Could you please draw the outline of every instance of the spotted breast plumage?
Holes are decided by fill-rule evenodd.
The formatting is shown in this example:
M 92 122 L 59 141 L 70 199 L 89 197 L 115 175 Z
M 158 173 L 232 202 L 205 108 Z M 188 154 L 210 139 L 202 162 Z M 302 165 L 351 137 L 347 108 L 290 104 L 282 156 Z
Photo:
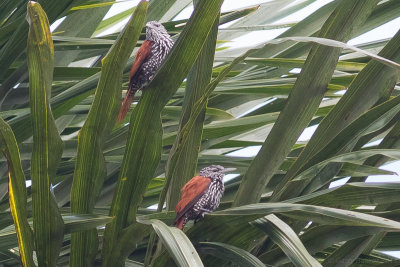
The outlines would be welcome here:
M 117 119 L 118 122 L 122 121 L 126 115 L 133 100 L 134 96 L 137 91 L 142 89 L 150 82 L 161 65 L 164 59 L 171 49 L 174 43 L 170 36 L 162 24 L 156 21 L 151 21 L 146 24 L 146 39 L 137 52 L 135 60 L 131 68 L 129 78 L 129 86 Z
M 175 219 L 174 224 L 177 228 L 182 229 L 189 220 L 195 220 L 195 222 L 204 217 L 204 215 L 213 211 L 219 206 L 221 198 L 224 192 L 224 187 L 223 178 L 225 172 L 233 170 L 232 168 L 225 168 L 219 165 L 212 165 L 202 169 L 198 176 L 193 177 L 182 189 L 182 195 L 176 207 L 175 211 L 177 215 Z

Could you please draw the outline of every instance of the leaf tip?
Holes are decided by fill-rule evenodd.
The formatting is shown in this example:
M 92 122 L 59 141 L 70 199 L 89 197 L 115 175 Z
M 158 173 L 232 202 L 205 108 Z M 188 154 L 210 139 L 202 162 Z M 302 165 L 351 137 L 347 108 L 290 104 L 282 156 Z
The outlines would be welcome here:
M 32 7 L 38 4 L 36 1 L 28 1 L 27 5 L 28 7 Z

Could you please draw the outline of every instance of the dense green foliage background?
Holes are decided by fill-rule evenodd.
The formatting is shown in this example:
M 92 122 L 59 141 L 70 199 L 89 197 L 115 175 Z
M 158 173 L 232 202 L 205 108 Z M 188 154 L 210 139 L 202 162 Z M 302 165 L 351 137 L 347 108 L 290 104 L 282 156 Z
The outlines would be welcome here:
M 0 142 L 4 156 L 0 160 L 0 265 L 11 266 L 174 266 L 398 266 L 400 261 L 381 252 L 399 249 L 400 239 L 400 184 L 392 182 L 366 183 L 368 175 L 394 174 L 378 167 L 400 158 L 400 100 L 399 93 L 400 32 L 391 38 L 350 46 L 345 42 L 399 17 L 400 4 L 399 0 L 335 0 L 320 8 L 304 19 L 288 24 L 280 24 L 279 20 L 313 4 L 318 0 L 270 0 L 256 6 L 220 13 L 221 1 L 159 0 L 143 1 L 133 8 L 103 20 L 114 1 L 98 0 L 40 1 L 0 0 Z M 237 168 L 237 176 L 226 182 L 226 191 L 219 209 L 195 225 L 190 224 L 182 231 L 170 226 L 182 186 L 201 168 L 211 164 Z M 138 94 L 123 124 L 114 124 L 128 81 L 128 71 L 145 36 L 145 21 L 160 20 L 175 40 L 175 46 L 146 90 Z M 231 49 L 229 41 L 249 33 L 278 28 L 288 28 L 283 34 L 262 45 Z M 229 153 L 257 145 L 262 147 L 255 157 L 245 156 L 233 157 Z M 195 10 L 188 20 L 172 20 L 186 7 L 195 4 Z M 297 141 L 303 130 L 311 126 L 319 126 L 309 141 Z M 126 24 L 120 32 L 97 36 L 122 21 Z M 329 189 L 329 183 L 349 176 L 347 184 Z M 49 26 L 59 18 L 65 18 L 51 34 Z M 292 73 L 292 68 L 302 68 L 300 73 Z

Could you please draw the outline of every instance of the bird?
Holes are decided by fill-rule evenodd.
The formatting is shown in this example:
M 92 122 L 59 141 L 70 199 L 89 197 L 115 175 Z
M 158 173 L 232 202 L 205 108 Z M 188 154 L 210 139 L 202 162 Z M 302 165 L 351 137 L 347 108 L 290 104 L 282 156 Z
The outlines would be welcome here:
M 213 212 L 220 204 L 220 200 L 224 192 L 224 182 L 223 184 L 224 173 L 236 169 L 232 168 L 225 168 L 219 165 L 210 165 L 200 170 L 199 175 L 194 177 L 185 184 L 181 190 L 182 194 L 180 199 L 175 208 L 176 216 L 173 225 L 181 230 L 189 220 L 194 220 L 196 222 L 202 218 L 205 214 Z
M 133 63 L 129 75 L 129 86 L 118 115 L 117 122 L 121 122 L 125 117 L 133 100 L 135 93 L 139 90 L 143 89 L 153 78 L 155 74 L 160 67 L 164 59 L 171 49 L 174 43 L 174 42 L 163 25 L 157 21 L 151 21 L 146 24 L 146 38 L 140 47 L 136 55 L 135 61 Z

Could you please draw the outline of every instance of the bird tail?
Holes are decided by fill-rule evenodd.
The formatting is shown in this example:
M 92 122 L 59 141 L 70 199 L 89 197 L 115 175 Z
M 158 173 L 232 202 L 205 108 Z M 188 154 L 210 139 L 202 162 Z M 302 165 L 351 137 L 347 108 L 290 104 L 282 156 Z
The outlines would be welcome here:
M 181 217 L 181 218 L 175 221 L 173 225 L 179 229 L 182 230 L 184 225 L 184 216 Z
M 118 123 L 122 121 L 125 117 L 127 113 L 129 110 L 130 106 L 133 101 L 134 96 L 137 90 L 135 89 L 129 88 L 126 94 L 121 107 L 120 111 L 118 115 L 117 120 Z

